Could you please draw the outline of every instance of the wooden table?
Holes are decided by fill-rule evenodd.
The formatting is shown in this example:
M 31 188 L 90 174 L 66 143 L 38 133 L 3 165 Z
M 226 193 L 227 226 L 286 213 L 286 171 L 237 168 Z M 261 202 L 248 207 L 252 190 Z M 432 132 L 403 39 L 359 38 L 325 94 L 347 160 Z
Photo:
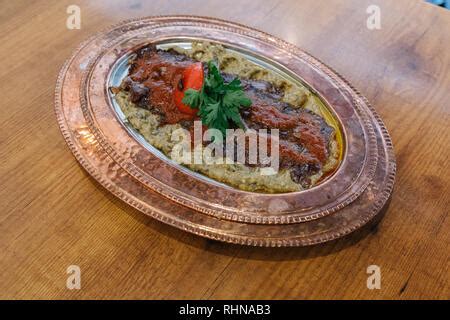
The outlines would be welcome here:
M 450 116 L 450 11 L 418 1 L 359 0 L 249 1 L 76 1 L 81 9 L 81 30 L 66 29 L 67 7 L 74 1 L 12 1 L 0 0 L 0 59 L 3 65 L 0 71 L 1 104 L 0 113 L 0 298 L 239 298 L 284 299 L 343 298 L 374 299 L 449 298 L 450 204 Z M 313 247 L 276 249 L 244 247 L 214 242 L 172 228 L 145 216 L 109 194 L 78 165 L 61 136 L 53 113 L 54 86 L 59 69 L 79 43 L 95 32 L 127 18 L 160 14 L 194 14 L 218 17 L 242 23 L 272 33 L 301 47 L 334 68 L 356 86 L 373 104 L 384 120 L 393 138 L 398 164 L 398 174 L 391 205 L 382 222 L 377 227 L 328 244 Z M 374 2 L 381 7 L 381 30 L 368 30 L 366 8 Z M 70 264 L 81 267 L 81 290 L 66 289 L 67 268 Z M 380 266 L 382 278 L 380 290 L 369 290 L 366 285 L 368 265 Z

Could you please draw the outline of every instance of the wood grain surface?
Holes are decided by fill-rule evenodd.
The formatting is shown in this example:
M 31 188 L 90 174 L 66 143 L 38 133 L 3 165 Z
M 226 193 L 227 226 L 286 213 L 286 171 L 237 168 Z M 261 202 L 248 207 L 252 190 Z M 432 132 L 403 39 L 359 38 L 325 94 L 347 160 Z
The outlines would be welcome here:
M 67 7 L 73 1 L 12 1 L 0 0 L 0 90 L 0 298 L 67 298 L 71 299 L 136 298 L 179 298 L 312 299 L 318 298 L 397 299 L 430 298 L 449 299 L 450 200 L 450 11 L 418 1 L 359 0 L 245 1 L 135 1 L 76 1 L 81 9 L 81 30 L 66 29 Z M 110 25 L 129 18 L 159 14 L 193 14 L 217 17 L 245 24 L 273 34 L 301 47 L 342 74 L 364 94 L 380 113 L 392 135 L 398 163 L 397 181 L 389 210 L 378 226 L 358 232 L 338 241 L 314 247 L 274 249 L 236 246 L 204 239 L 167 226 L 141 214 L 107 192 L 82 169 L 70 152 L 59 131 L 53 109 L 55 81 L 60 67 L 82 40 Z M 368 30 L 366 9 L 372 3 L 381 7 L 381 30 Z M 70 264 L 81 267 L 81 290 L 66 289 L 67 268 Z M 369 290 L 366 285 L 368 265 L 380 266 L 382 278 L 380 290 Z

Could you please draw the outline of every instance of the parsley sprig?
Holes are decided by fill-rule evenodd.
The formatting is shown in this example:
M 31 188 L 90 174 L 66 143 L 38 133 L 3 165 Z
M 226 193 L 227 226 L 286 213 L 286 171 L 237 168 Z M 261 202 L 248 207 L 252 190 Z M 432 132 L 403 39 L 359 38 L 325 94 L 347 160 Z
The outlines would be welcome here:
M 225 130 L 229 128 L 231 122 L 240 128 L 244 128 L 239 112 L 240 107 L 248 107 L 253 103 L 246 95 L 241 85 L 241 81 L 237 77 L 228 83 L 225 82 L 215 62 L 212 60 L 208 62 L 208 74 L 205 78 L 202 88 L 200 90 L 186 89 L 182 102 L 192 108 L 199 109 L 198 114 L 201 118 L 203 124 L 210 128 L 214 128 L 220 130 L 225 136 Z

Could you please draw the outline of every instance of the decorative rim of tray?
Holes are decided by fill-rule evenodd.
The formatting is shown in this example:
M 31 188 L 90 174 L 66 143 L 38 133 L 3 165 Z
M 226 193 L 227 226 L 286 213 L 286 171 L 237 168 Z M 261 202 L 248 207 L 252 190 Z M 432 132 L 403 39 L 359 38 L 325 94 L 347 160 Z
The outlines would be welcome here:
M 319 243 L 340 237 L 360 227 L 372 219 L 386 203 L 392 191 L 396 166 L 391 139 L 382 121 L 368 101 L 341 76 L 318 60 L 291 44 L 263 32 L 238 24 L 211 18 L 191 16 L 158 16 L 125 21 L 93 36 L 81 45 L 63 67 L 58 78 L 55 94 L 55 109 L 59 125 L 66 141 L 79 162 L 94 178 L 115 195 L 141 211 L 161 221 L 196 234 L 223 241 L 252 245 L 277 246 L 295 246 Z M 346 142 L 346 151 L 338 171 L 328 180 L 309 190 L 283 194 L 261 194 L 242 191 L 213 182 L 183 170 L 150 151 L 131 134 L 117 115 L 109 95 L 108 85 L 116 64 L 136 48 L 146 43 L 166 41 L 174 39 L 205 39 L 240 49 L 270 62 L 296 76 L 329 104 L 342 125 Z

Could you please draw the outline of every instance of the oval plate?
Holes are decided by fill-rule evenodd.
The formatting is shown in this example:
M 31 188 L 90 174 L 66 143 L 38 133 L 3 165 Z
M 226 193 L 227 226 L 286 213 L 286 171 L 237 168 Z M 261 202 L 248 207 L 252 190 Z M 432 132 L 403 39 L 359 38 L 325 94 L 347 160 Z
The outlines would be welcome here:
M 328 67 L 295 46 L 262 32 L 237 24 L 210 18 L 186 16 L 163 16 L 127 21 L 93 37 L 82 44 L 61 70 L 56 87 L 55 106 L 57 118 L 64 137 L 73 153 L 86 170 L 105 187 L 117 196 L 152 217 L 182 229 L 217 240 L 252 245 L 277 246 L 301 246 L 327 241 L 347 234 L 371 220 L 386 203 L 392 191 L 395 173 L 395 162 L 391 141 L 382 121 L 365 99 L 341 77 Z M 267 65 L 283 75 L 306 85 L 328 105 L 341 124 L 345 138 L 345 153 L 338 171 L 328 180 L 307 191 L 279 194 L 264 194 L 241 191 L 216 182 L 188 170 L 172 162 L 145 142 L 124 120 L 109 93 L 108 87 L 119 82 L 124 69 L 124 61 L 136 48 L 149 43 L 161 45 L 176 42 L 186 45 L 197 39 L 222 43 L 227 49 L 239 51 L 261 65 Z

